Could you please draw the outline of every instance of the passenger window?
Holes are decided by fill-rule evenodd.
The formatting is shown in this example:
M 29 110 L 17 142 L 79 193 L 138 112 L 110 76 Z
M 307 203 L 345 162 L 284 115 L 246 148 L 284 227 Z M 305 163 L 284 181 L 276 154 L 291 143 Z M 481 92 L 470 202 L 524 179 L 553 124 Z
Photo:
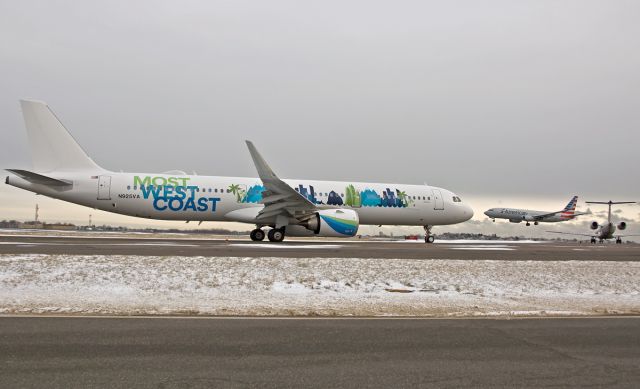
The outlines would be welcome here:
M 131 186 L 127 186 L 127 190 L 130 190 L 131 188 Z

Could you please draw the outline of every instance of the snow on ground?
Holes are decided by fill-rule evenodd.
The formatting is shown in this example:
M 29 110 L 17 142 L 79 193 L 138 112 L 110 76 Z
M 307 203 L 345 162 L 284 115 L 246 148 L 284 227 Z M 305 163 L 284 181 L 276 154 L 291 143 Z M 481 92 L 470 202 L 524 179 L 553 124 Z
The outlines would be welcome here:
M 43 255 L 0 255 L 0 313 L 156 314 L 237 315 L 412 315 L 420 316 L 573 315 L 640 313 L 640 262 L 554 261 L 492 261 L 319 258 L 273 258 L 184 257 Z

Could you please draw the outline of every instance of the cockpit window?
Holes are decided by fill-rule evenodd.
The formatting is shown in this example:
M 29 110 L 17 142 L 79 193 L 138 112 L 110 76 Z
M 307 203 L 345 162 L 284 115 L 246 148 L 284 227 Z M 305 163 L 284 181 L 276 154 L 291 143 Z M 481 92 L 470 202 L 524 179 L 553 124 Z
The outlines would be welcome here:
M 462 202 L 462 200 L 457 196 L 453 196 L 453 202 Z

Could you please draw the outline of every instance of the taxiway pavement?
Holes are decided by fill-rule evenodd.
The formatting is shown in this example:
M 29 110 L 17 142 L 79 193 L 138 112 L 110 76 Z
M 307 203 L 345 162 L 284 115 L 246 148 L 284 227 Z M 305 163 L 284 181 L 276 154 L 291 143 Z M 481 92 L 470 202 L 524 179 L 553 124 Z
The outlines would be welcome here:
M 288 240 L 282 243 L 254 242 L 242 238 L 226 239 L 200 239 L 176 237 L 154 237 L 154 235 L 133 236 L 119 236 L 97 235 L 72 236 L 49 236 L 6 234 L 0 235 L 0 254 L 27 254 L 114 255 L 166 256 L 270 257 L 301 258 L 317 257 L 326 258 L 393 258 L 416 259 L 456 259 L 471 260 L 475 259 L 516 260 L 559 260 L 640 261 L 640 244 L 599 244 L 555 242 L 522 243 L 518 242 L 469 242 L 459 241 L 455 243 L 444 241 L 433 244 L 409 241 L 393 241 L 385 242 L 377 241 L 337 240 L 333 241 L 321 240 Z
M 476 319 L 463 320 L 381 319 L 127 318 L 73 317 L 0 317 L 0 387 L 92 388 L 97 387 L 123 388 L 136 387 L 162 388 L 179 387 L 199 388 L 292 387 L 635 387 L 640 380 L 640 318 L 588 318 L 504 320 Z

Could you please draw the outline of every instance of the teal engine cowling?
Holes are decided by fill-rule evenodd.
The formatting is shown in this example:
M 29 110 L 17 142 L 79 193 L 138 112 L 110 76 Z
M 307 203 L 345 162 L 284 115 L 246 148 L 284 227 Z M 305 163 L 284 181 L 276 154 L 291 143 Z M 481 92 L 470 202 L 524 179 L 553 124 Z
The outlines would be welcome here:
M 359 227 L 359 218 L 356 211 L 349 209 L 326 209 L 317 212 L 309 219 L 302 224 L 307 230 L 312 231 L 316 236 L 337 237 L 351 237 L 356 235 Z

